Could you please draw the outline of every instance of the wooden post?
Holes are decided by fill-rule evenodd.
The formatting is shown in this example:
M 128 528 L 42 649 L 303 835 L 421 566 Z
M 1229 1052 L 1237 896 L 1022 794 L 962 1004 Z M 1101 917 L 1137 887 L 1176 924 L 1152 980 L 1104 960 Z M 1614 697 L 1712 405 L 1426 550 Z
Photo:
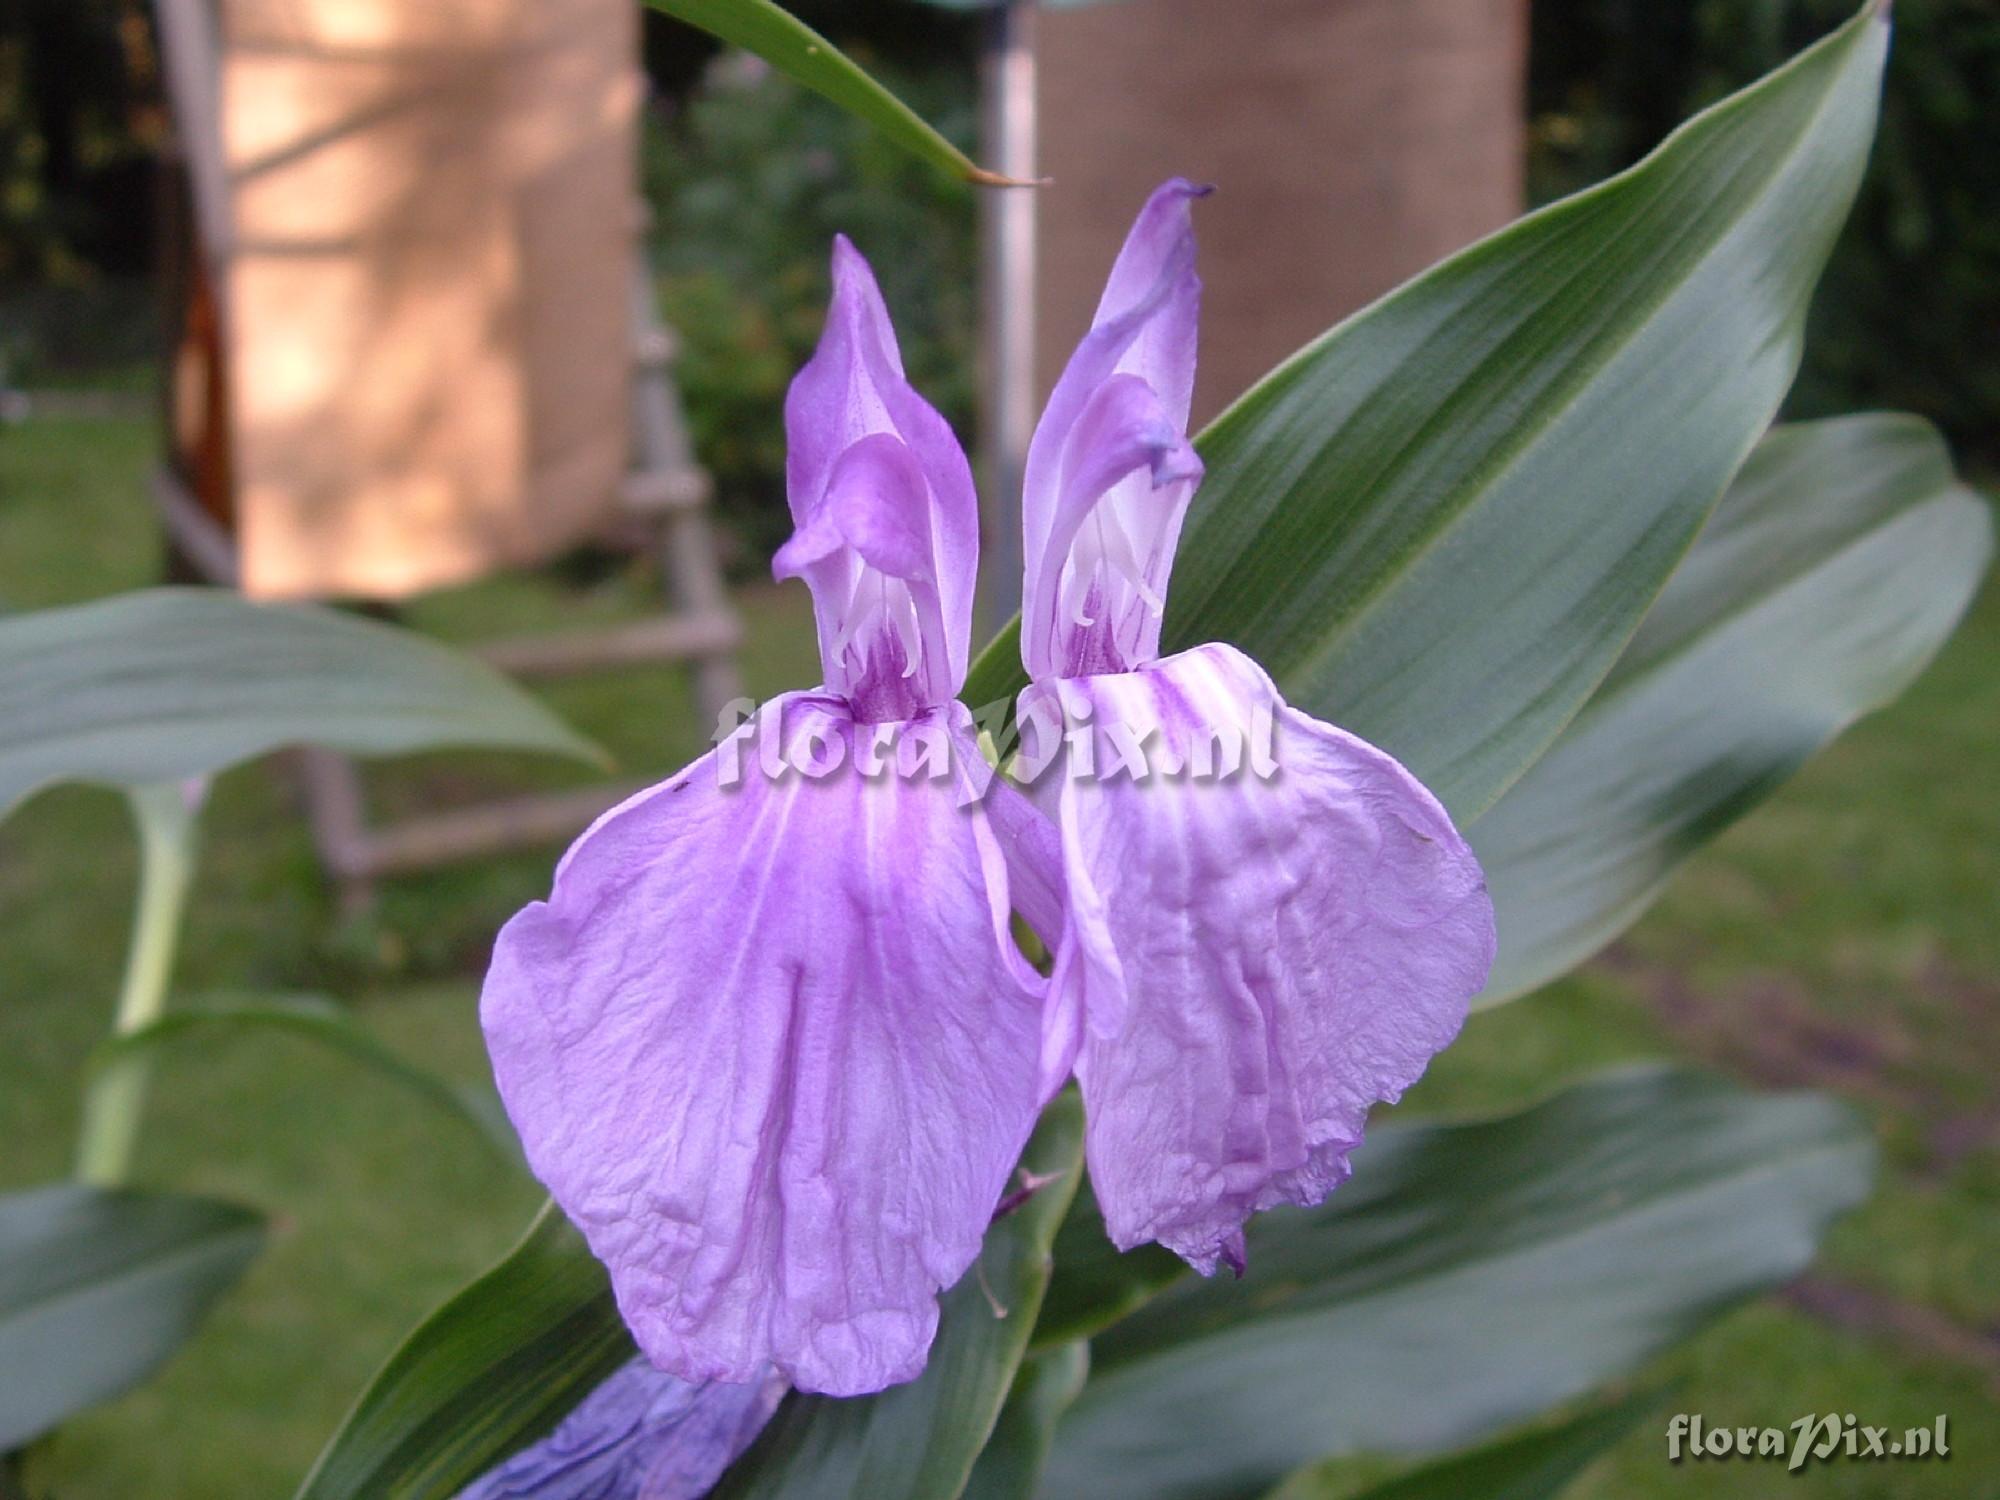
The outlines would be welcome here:
M 740 635 L 706 525 L 711 483 L 694 461 L 669 373 L 673 344 L 658 322 L 629 207 L 634 35 L 630 7 L 604 0 L 486 0 L 474 35 L 425 7 L 352 8 L 333 0 L 228 0 L 230 24 L 218 35 L 210 0 L 158 0 L 172 102 L 188 181 L 189 302 L 173 380 L 173 449 L 151 486 L 157 511 L 190 575 L 252 593 L 398 596 L 510 561 L 533 561 L 588 529 L 637 518 L 655 538 L 672 609 L 630 624 L 492 644 L 485 654 L 510 671 L 551 674 L 669 660 L 689 664 L 699 710 L 711 723 L 741 691 L 733 658 Z M 296 756 L 318 852 L 350 913 L 368 905 L 377 877 L 567 835 L 635 789 L 621 784 L 517 797 L 372 826 L 357 764 L 331 751 L 308 749 Z M 285 395 L 272 371 L 312 387 L 280 432 L 245 411 Z M 352 377 L 359 356 L 415 370 L 408 391 Z M 248 431 L 261 446 L 262 481 L 246 481 L 237 442 Z M 458 435 L 410 468 L 411 449 L 432 429 Z M 259 497 L 271 535 L 315 544 L 258 548 Z M 373 434 L 372 461 L 343 439 L 344 423 Z M 309 445 L 321 467 L 302 477 L 287 467 Z M 465 339 L 464 366 L 482 380 L 446 378 Z M 458 317 L 468 287 L 486 316 Z
M 1045 392 L 1085 329 L 1116 248 L 1147 191 L 1169 175 L 1183 175 L 1218 188 L 1196 214 L 1205 289 L 1195 421 L 1203 421 L 1302 343 L 1424 266 L 1513 218 L 1523 201 L 1526 0 L 1128 0 L 1044 12 L 1036 39 L 1041 98 L 1041 167 L 1054 181 L 1041 191 L 1039 381 Z

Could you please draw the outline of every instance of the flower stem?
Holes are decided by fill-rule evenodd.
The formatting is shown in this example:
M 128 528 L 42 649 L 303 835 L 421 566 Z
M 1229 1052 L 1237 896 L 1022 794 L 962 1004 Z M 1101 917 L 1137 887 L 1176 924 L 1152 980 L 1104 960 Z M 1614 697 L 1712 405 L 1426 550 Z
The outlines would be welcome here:
M 119 1036 L 149 1024 L 163 1012 L 193 866 L 198 797 L 189 797 L 179 783 L 161 783 L 132 788 L 128 794 L 139 832 L 141 857 L 136 911 L 113 1031 Z M 105 1187 L 122 1185 L 128 1178 L 136 1148 L 149 1068 L 146 1059 L 127 1057 L 108 1064 L 86 1089 L 77 1158 L 77 1176 L 86 1183 Z

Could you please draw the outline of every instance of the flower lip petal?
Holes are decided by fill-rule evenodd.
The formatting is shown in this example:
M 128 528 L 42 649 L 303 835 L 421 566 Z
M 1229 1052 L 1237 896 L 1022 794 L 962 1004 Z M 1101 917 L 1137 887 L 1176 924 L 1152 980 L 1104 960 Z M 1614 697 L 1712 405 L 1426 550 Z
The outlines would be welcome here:
M 1143 774 L 1064 778 L 1057 784 L 1071 920 L 1066 949 L 1093 935 L 1118 957 L 1124 981 L 1107 1012 L 1085 964 L 1056 965 L 1080 991 L 1050 998 L 1084 1013 L 1076 1069 L 1087 1107 L 1089 1168 L 1110 1237 L 1122 1248 L 1157 1239 L 1205 1272 L 1241 1257 L 1241 1227 L 1252 1213 L 1283 1203 L 1313 1204 L 1345 1178 L 1372 1104 L 1394 1100 L 1455 1035 L 1494 958 L 1493 909 L 1475 858 L 1437 801 L 1386 753 L 1286 705 L 1260 667 L 1229 646 L 1207 645 L 1123 674 L 1041 684 L 1030 693 L 1060 692 L 1069 723 L 1088 722 L 1108 750 L 1115 726 L 1151 747 Z M 1211 739 L 1207 775 L 1198 773 L 1204 737 L 1226 729 L 1252 737 L 1237 764 Z M 1258 771 L 1259 714 L 1270 728 L 1268 775 Z M 1079 921 L 1076 891 L 1096 890 L 1101 909 Z
M 643 1352 L 687 1380 L 750 1380 L 769 1364 L 801 1388 L 846 1396 L 880 1389 L 920 1372 L 937 1322 L 936 1294 L 970 1267 L 1035 1118 L 1041 1006 L 996 947 L 994 869 L 950 781 L 853 775 L 857 723 L 836 699 L 791 694 L 772 703 L 786 745 L 841 742 L 849 762 L 843 774 L 720 784 L 719 751 L 598 821 L 566 858 L 549 901 L 529 905 L 502 930 L 481 998 L 481 1017 L 500 1090 L 534 1169 L 610 1271 L 619 1306 Z

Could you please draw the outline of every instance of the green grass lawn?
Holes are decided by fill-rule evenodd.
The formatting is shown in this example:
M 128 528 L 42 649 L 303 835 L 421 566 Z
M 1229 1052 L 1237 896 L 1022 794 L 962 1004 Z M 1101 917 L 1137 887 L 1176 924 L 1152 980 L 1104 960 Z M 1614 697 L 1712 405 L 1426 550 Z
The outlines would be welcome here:
M 1859 729 L 1691 867 L 1660 906 L 1606 957 L 1546 992 L 1475 1020 L 1404 1107 L 1456 1111 L 1509 1108 L 1603 1064 L 1645 1057 L 1694 1057 L 1763 1085 L 1836 1087 L 1869 1111 L 1886 1144 L 1877 1196 L 1836 1231 L 1821 1271 L 1865 1297 L 1857 1317 L 1831 1323 L 1774 1298 L 1735 1312 L 1649 1373 L 1682 1381 L 1667 1410 L 1700 1411 L 1712 1424 L 1783 1426 L 1804 1412 L 1854 1411 L 1863 1421 L 1902 1428 L 1950 1413 L 1955 1455 L 1944 1465 L 1829 1464 L 1795 1480 L 1766 1465 L 1668 1466 L 1658 1421 L 1624 1442 L 1576 1492 L 1595 1500 L 1688 1496 L 1964 1496 L 2000 1492 L 2000 1116 L 1991 1079 L 2000 1057 L 2000 681 L 2000 594 L 1989 591 L 1956 641 L 1905 702 Z M 145 1182 L 243 1198 L 274 1216 L 272 1247 L 189 1348 L 151 1385 L 67 1427 L 34 1458 L 31 1484 L 59 1500 L 286 1495 L 361 1384 L 407 1326 L 511 1242 L 539 1195 L 466 1129 L 354 1064 L 296 1042 L 241 1037 L 221 1046 L 190 1042 L 162 1061 L 139 1164 Z M 367 920 L 341 922 L 316 866 L 282 765 L 269 762 L 225 776 L 214 791 L 177 992 L 308 990 L 337 995 L 402 1054 L 456 1080 L 484 1077 L 473 1002 L 491 932 L 520 903 L 543 892 L 554 851 L 544 850 L 393 882 Z M 123 947 L 134 855 L 121 801 L 104 791 L 66 788 L 38 797 L 0 828 L 0 1189 L 66 1173 L 77 1116 L 76 1069 L 106 1026 Z M 33 609 L 148 583 L 157 576 L 158 543 L 139 495 L 155 437 L 141 424 L 42 422 L 0 432 L 0 607 Z M 670 769 L 707 739 L 676 674 L 662 670 L 564 682 L 550 696 L 634 772 Z M 635 611 L 650 595 L 637 570 L 582 584 L 512 577 L 425 601 L 410 618 L 461 640 Z M 566 767 L 472 755 L 426 758 L 371 773 L 377 803 L 389 809 L 572 777 Z M 741 593 L 751 692 L 802 685 L 816 674 L 804 590 L 757 586 Z

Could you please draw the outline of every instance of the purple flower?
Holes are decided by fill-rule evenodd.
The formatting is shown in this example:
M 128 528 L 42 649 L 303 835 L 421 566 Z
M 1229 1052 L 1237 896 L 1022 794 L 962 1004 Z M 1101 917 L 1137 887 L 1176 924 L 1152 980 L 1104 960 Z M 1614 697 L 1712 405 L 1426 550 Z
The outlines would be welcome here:
M 759 710 L 793 770 L 728 781 L 718 751 L 600 817 L 560 861 L 549 900 L 524 907 L 499 934 L 480 1011 L 499 1087 L 534 1170 L 601 1259 L 637 1344 L 660 1367 L 689 1381 L 754 1381 L 771 1368 L 800 1388 L 843 1396 L 877 1390 L 920 1372 L 937 1324 L 936 1295 L 969 1268 L 1035 1118 L 1043 984 L 1010 939 L 1008 853 L 1032 815 L 1005 786 L 976 797 L 983 770 L 970 715 L 955 699 L 966 667 L 978 516 L 968 465 L 944 422 L 907 383 L 886 311 L 864 260 L 843 240 L 834 253 L 834 296 L 821 344 L 787 399 L 789 497 L 798 530 L 777 557 L 778 574 L 805 578 L 818 612 L 825 687 L 781 696 Z M 952 776 L 853 773 L 885 728 L 945 746 Z
M 776 1374 L 742 1384 L 689 1384 L 635 1357 L 597 1387 L 547 1437 L 491 1470 L 460 1493 L 456 1500 L 701 1500 L 760 1432 L 786 1391 Z
M 1111 1237 L 1121 1248 L 1158 1240 L 1207 1273 L 1221 1260 L 1242 1269 L 1244 1223 L 1251 1213 L 1282 1203 L 1314 1204 L 1343 1179 L 1373 1103 L 1395 1100 L 1457 1031 L 1494 955 L 1493 913 L 1476 860 L 1435 798 L 1389 755 L 1286 704 L 1263 669 L 1226 643 L 1157 658 L 1164 594 L 1181 523 L 1202 469 L 1186 439 L 1199 296 L 1189 204 L 1203 192 L 1177 179 L 1151 195 L 1118 258 L 1091 328 L 1060 378 L 1031 444 L 1026 467 L 1023 659 L 1034 682 L 1019 700 L 1025 743 L 1063 773 L 1041 775 L 1034 792 L 1055 823 L 1066 911 L 1051 978 L 1045 1088 L 1072 1066 L 1085 1094 L 1089 1173 Z M 1052 751 L 1079 738 L 1091 756 L 1085 767 Z
M 1493 915 L 1476 862 L 1438 803 L 1390 756 L 1287 705 L 1255 662 L 1222 643 L 1158 658 L 1163 602 L 1181 523 L 1203 469 L 1186 438 L 1199 297 L 1189 205 L 1200 191 L 1176 180 L 1152 195 L 1116 263 L 1094 322 L 1053 393 L 1026 460 L 1022 720 L 1040 809 L 988 771 L 962 704 L 977 544 L 976 496 L 960 445 L 906 379 L 885 308 L 864 260 L 838 240 L 827 329 L 787 399 L 788 487 L 796 528 L 774 565 L 812 590 L 825 685 L 768 702 L 736 739 L 597 820 L 558 864 L 550 899 L 526 906 L 500 933 L 480 1007 L 497 1081 L 535 1171 L 608 1268 L 621 1311 L 650 1361 L 684 1382 L 786 1383 L 839 1396 L 875 1391 L 921 1371 L 938 1321 L 937 1294 L 970 1268 L 1039 1107 L 1074 1072 L 1085 1094 L 1090 1172 L 1113 1240 L 1163 1242 L 1205 1271 L 1243 1261 L 1242 1224 L 1259 1208 L 1316 1201 L 1343 1178 L 1372 1104 L 1396 1098 L 1455 1033 L 1493 958 Z M 615 1395 L 561 1452 L 598 1452 L 639 1398 Z M 1008 930 L 1018 910 L 1054 954 L 1047 980 L 1028 966 Z M 759 774 L 742 775 L 743 744 L 756 740 Z

